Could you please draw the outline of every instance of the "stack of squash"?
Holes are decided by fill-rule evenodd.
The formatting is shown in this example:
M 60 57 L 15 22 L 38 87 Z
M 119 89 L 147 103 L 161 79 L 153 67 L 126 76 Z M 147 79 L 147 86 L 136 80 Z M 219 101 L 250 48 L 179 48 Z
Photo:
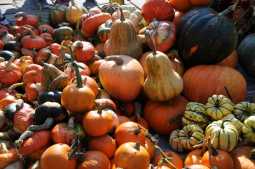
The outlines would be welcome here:
M 250 74 L 254 74 L 252 51 L 254 46 L 252 34 L 246 37 L 237 48 L 239 32 L 231 15 L 244 4 L 236 3 L 220 13 L 209 7 L 209 0 L 147 0 L 140 9 L 133 5 L 106 4 L 100 8 L 96 7 L 87 10 L 71 1 L 69 6 L 56 5 L 49 12 L 50 23 L 41 23 L 37 16 L 20 12 L 15 15 L 16 24 L 12 26 L 0 25 L 0 169 L 111 169 L 146 169 L 150 168 L 163 169 L 181 169 L 185 167 L 191 169 L 207 169 L 216 167 L 220 169 L 254 169 L 255 117 L 255 103 L 245 101 L 247 93 L 247 83 L 245 78 L 236 68 L 239 61 Z M 154 133 L 169 137 L 170 150 L 162 150 L 158 143 L 158 139 L 150 133 Z

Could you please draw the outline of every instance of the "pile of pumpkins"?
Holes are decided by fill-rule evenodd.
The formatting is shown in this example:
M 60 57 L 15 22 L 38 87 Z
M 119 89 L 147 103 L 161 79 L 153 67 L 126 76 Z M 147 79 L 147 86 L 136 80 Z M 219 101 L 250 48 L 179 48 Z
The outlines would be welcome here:
M 145 169 L 153 168 L 158 169 L 207 169 L 212 168 L 255 169 L 255 152 L 254 148 L 255 138 L 255 103 L 245 101 L 247 93 L 247 83 L 243 75 L 235 68 L 238 62 L 253 76 L 254 70 L 252 52 L 255 48 L 254 37 L 252 33 L 242 40 L 238 39 L 238 32 L 234 23 L 229 16 L 234 9 L 230 2 L 220 14 L 210 7 L 210 0 L 146 0 L 141 9 L 133 5 L 122 5 L 111 3 L 89 9 L 78 6 L 72 1 L 69 6 L 55 5 L 49 12 L 49 23 L 41 23 L 39 16 L 18 12 L 15 16 L 15 25 L 0 25 L 0 169 Z M 162 150 L 154 133 L 168 137 L 171 150 Z

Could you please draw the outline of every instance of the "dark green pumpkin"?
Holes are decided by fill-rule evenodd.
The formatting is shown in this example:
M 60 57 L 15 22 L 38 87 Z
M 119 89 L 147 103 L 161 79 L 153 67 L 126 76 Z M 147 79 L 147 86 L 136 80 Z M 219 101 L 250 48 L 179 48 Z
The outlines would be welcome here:
M 196 8 L 192 10 L 185 14 L 182 18 L 179 26 L 177 30 L 178 32 L 177 36 L 178 42 L 177 40 L 178 49 L 184 63 L 188 67 L 203 64 L 214 64 L 219 62 L 226 58 L 235 48 L 237 44 L 238 36 L 234 23 L 226 17 L 210 8 L 204 7 L 200 8 Z
M 21 45 L 20 42 L 16 41 L 8 41 L 4 46 L 3 50 L 4 49 L 5 50 L 14 51 L 18 51 L 18 53 L 21 49 Z
M 67 7 L 65 5 L 55 4 L 57 5 L 53 5 L 55 6 L 50 10 L 49 17 L 51 25 L 55 26 L 59 26 L 57 25 L 63 22 L 65 22 L 65 12 Z
M 16 54 L 11 51 L 7 50 L 4 50 L 0 51 L 0 57 L 4 58 L 4 60 L 9 60 L 11 57 L 16 56 L 14 55 Z
M 56 102 L 60 103 L 61 101 L 61 96 L 62 92 L 58 91 L 48 91 L 50 92 L 45 92 L 39 95 L 38 99 L 38 103 L 41 104 L 42 104 L 48 101 L 49 102 Z
M 255 76 L 255 34 L 251 34 L 247 36 L 241 41 L 241 42 L 237 50 L 237 51 L 239 58 L 240 63 L 247 72 L 248 73 L 254 76 Z
M 74 33 L 72 28 L 68 26 L 62 26 L 54 30 L 54 32 L 53 36 L 56 42 L 60 43 L 64 40 L 72 40 L 73 36 L 73 32 Z

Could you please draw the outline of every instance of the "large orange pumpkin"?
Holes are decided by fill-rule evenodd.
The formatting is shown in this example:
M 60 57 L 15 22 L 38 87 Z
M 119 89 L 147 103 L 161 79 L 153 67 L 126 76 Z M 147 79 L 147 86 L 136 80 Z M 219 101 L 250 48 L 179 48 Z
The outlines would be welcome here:
M 111 169 L 111 163 L 109 159 L 108 159 L 106 155 L 99 151 L 89 151 L 84 154 L 84 160 L 80 165 L 78 168 L 79 169 Z
M 177 10 L 180 11 L 185 12 L 192 8 L 192 7 L 199 6 L 204 6 L 209 5 L 209 4 L 211 0 L 165 0 L 169 3 Z
M 254 169 L 255 167 L 255 152 L 254 147 L 248 146 L 241 146 L 237 148 L 232 152 L 232 156 L 234 161 L 234 169 Z
M 184 97 L 180 96 L 178 96 L 171 101 L 165 102 L 158 102 L 148 101 L 145 106 L 144 111 L 144 117 L 147 121 L 148 122 L 150 127 L 160 134 L 168 134 L 173 130 L 181 126 L 181 118 L 185 109 L 187 102 L 187 101 Z
M 245 78 L 239 72 L 234 69 L 228 67 L 216 65 L 199 65 L 201 66 L 196 66 L 186 71 L 183 77 L 184 83 L 184 94 L 189 100 L 204 103 L 206 103 L 208 98 L 214 94 L 221 94 L 226 96 L 230 95 L 233 102 L 237 103 L 245 99 L 247 90 L 247 86 Z
M 40 165 L 41 169 L 76 169 L 76 160 L 69 160 L 68 157 L 68 153 L 69 153 L 71 149 L 68 145 L 64 144 L 54 144 L 45 151 L 42 155 L 40 161 Z
M 135 59 L 129 56 L 123 55 L 112 55 L 114 56 L 110 56 L 106 57 L 106 61 L 102 63 L 100 67 L 99 68 L 99 75 L 100 81 L 105 90 L 111 95 L 121 100 L 126 101 L 131 101 L 135 99 L 139 94 L 142 88 L 144 80 L 144 72 L 142 67 L 139 62 Z

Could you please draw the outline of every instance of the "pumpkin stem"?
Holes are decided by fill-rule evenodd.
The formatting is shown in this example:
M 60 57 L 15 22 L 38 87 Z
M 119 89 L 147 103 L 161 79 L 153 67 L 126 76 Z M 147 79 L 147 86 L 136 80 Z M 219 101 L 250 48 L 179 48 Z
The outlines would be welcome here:
M 122 61 L 124 60 L 119 57 L 112 56 L 108 56 L 108 57 L 104 59 L 107 61 L 113 61 L 118 65 L 122 65 L 124 61 Z
M 236 0 L 234 4 L 230 6 L 226 9 L 218 14 L 220 16 L 224 16 L 236 10 L 236 9 L 238 5 L 240 0 Z
M 121 16 L 120 19 L 122 22 L 126 20 L 125 19 L 123 11 L 121 7 L 119 7 L 120 12 Z
M 140 143 L 136 142 L 138 143 L 135 143 L 135 147 L 134 148 L 139 151 L 140 151 L 141 146 Z
M 224 88 L 228 97 L 230 98 L 231 101 L 232 99 L 232 98 L 228 89 L 225 85 Z

